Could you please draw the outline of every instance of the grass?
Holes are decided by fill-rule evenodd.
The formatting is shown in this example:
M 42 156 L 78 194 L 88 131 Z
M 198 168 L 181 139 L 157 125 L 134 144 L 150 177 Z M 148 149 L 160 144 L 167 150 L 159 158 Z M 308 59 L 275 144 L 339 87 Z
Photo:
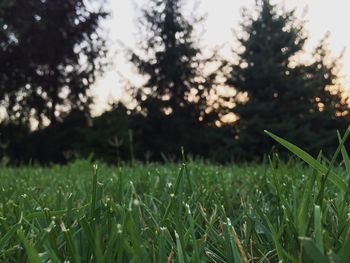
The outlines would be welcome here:
M 293 158 L 283 163 L 274 155 L 263 164 L 230 165 L 220 166 L 202 162 L 185 162 L 181 164 L 135 164 L 131 166 L 111 167 L 101 164 L 97 166 L 85 161 L 77 161 L 66 166 L 40 167 L 0 168 L 0 262 L 189 262 L 350 262 L 350 197 L 349 188 L 350 160 L 343 145 L 349 131 L 340 140 L 339 149 L 330 161 L 324 159 L 321 154 L 314 158 L 295 146 L 274 135 L 269 133 L 272 138 L 291 151 L 305 163 Z

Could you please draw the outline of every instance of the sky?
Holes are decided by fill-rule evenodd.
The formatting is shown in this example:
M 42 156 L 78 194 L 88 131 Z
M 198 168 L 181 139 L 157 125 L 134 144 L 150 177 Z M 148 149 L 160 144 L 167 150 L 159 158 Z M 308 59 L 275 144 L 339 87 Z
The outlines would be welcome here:
M 96 98 L 92 114 L 97 115 L 106 110 L 108 101 L 119 100 L 129 101 L 124 88 L 126 80 L 139 85 L 143 80 L 127 60 L 122 44 L 129 48 L 137 49 L 137 19 L 140 15 L 139 10 L 147 0 L 109 0 L 107 7 L 111 13 L 111 17 L 102 24 L 110 41 L 109 47 L 113 65 L 97 81 L 92 90 Z M 309 36 L 305 49 L 309 54 L 326 32 L 330 32 L 329 47 L 334 56 L 339 55 L 345 47 L 345 52 L 342 62 L 342 71 L 344 86 L 350 89 L 350 49 L 350 34 L 349 30 L 350 20 L 350 0 L 272 0 L 272 2 L 288 10 L 296 8 L 296 13 L 299 18 L 303 17 L 306 21 L 305 29 Z M 216 47 L 221 46 L 221 55 L 230 60 L 231 50 L 237 43 L 232 30 L 239 30 L 239 24 L 241 20 L 241 12 L 243 7 L 253 10 L 255 0 L 184 0 L 184 15 L 188 14 L 195 9 L 196 14 L 201 15 L 206 14 L 206 19 L 199 31 L 203 34 L 199 43 L 204 50 L 210 50 Z

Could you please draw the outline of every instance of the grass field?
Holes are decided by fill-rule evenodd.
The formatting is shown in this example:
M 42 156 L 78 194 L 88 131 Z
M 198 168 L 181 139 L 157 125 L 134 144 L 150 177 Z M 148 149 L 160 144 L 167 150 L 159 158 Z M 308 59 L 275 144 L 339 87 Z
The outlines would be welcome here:
M 332 160 L 314 159 L 301 150 L 277 137 L 275 139 L 306 162 L 291 158 L 288 162 L 280 162 L 275 155 L 262 164 L 230 165 L 220 166 L 202 162 L 185 161 L 181 164 L 138 164 L 112 167 L 101 164 L 97 167 L 87 161 L 77 161 L 66 166 L 40 167 L 0 168 L 0 262 L 237 262 L 350 262 L 350 228 L 349 185 L 350 163 L 348 155 L 342 145 L 347 133 Z

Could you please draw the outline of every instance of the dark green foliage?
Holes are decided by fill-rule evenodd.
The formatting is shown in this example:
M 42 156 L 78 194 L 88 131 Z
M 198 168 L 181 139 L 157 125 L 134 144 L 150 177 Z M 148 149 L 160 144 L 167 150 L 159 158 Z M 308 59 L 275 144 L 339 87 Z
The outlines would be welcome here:
M 102 70 L 103 62 L 106 53 L 105 44 L 100 34 L 100 22 L 107 14 L 101 10 L 91 10 L 92 4 L 82 0 L 67 0 L 63 1 L 57 0 L 44 1 L 38 0 L 13 0 L 0 2 L 0 36 L 1 40 L 0 49 L 0 98 L 1 106 L 5 107 L 10 120 L 20 120 L 29 122 L 29 118 L 36 118 L 41 128 L 45 119 L 54 122 L 60 119 L 60 114 L 74 109 L 82 110 L 87 108 L 91 102 L 88 90 L 93 82 L 97 73 Z
M 326 36 L 315 49 L 313 53 L 313 60 L 311 64 L 304 66 L 304 75 L 305 89 L 310 90 L 310 94 L 307 99 L 312 102 L 308 114 L 305 114 L 304 119 L 300 124 L 300 126 L 304 125 L 305 132 L 301 139 L 301 145 L 306 149 L 314 153 L 320 148 L 324 148 L 328 154 L 334 151 L 337 140 L 333 133 L 334 129 L 344 131 L 349 123 L 348 108 L 348 101 L 339 82 L 339 58 L 331 58 L 329 54 L 330 52 L 327 46 L 327 42 L 328 36 Z M 318 143 L 309 144 L 314 141 Z M 295 141 L 299 141 L 297 137 Z
M 336 141 L 334 130 L 346 127 L 345 118 L 338 117 L 346 111 L 346 104 L 341 99 L 341 95 L 338 91 L 334 94 L 328 91 L 329 86 L 334 85 L 337 79 L 336 71 L 338 60 L 328 61 L 328 51 L 323 42 L 315 50 L 313 62 L 307 65 L 299 65 L 295 63 L 295 57 L 301 54 L 306 40 L 303 22 L 297 20 L 293 11 L 280 14 L 277 8 L 267 0 L 263 0 L 258 2 L 256 19 L 252 14 L 245 14 L 242 25 L 243 35 L 237 38 L 241 46 L 237 54 L 239 58 L 238 62 L 231 67 L 227 83 L 237 90 L 236 102 L 237 104 L 233 111 L 241 118 L 236 124 L 236 128 L 239 135 L 237 142 L 239 153 L 244 158 L 259 156 L 271 150 L 272 143 L 264 139 L 263 130 L 267 129 L 279 134 L 292 141 L 297 141 L 305 148 L 314 152 L 321 147 L 332 147 Z
M 209 135 L 220 130 L 215 127 L 214 121 L 218 119 L 218 114 L 209 101 L 211 96 L 215 94 L 215 82 L 217 73 L 204 73 L 208 66 L 217 64 L 213 56 L 205 59 L 195 40 L 194 27 L 201 19 L 194 18 L 190 20 L 185 18 L 181 12 L 182 0 L 152 0 L 143 10 L 143 15 L 140 20 L 140 29 L 142 36 L 139 46 L 140 52 L 132 53 L 131 60 L 138 70 L 147 80 L 140 88 L 131 88 L 138 105 L 132 127 L 135 132 L 135 138 L 142 148 L 149 151 L 152 156 L 162 154 L 177 156 L 181 145 L 194 154 L 199 154 L 207 157 L 207 150 L 219 142 Z
M 219 128 L 214 125 L 202 126 L 199 122 L 194 119 L 186 118 L 177 118 L 170 116 L 159 115 L 150 117 L 139 114 L 132 116 L 130 122 L 130 126 L 133 132 L 135 140 L 135 151 L 137 159 L 151 161 L 172 161 L 177 160 L 181 152 L 182 145 L 188 154 L 194 157 L 209 159 L 213 161 L 224 162 L 234 160 L 229 148 L 228 147 L 233 139 L 231 128 L 227 129 Z
M 86 144 L 87 141 L 85 131 L 88 126 L 87 116 L 86 116 L 85 112 L 77 110 L 73 110 L 62 121 L 54 123 L 44 129 L 37 130 L 31 133 L 21 142 L 22 146 L 22 151 L 18 159 L 14 159 L 20 163 L 36 162 L 44 164 L 55 163 L 65 163 L 70 160 L 73 160 L 81 156 L 81 151 L 82 145 Z
M 5 121 L 0 123 L 0 159 L 2 164 L 6 164 L 18 161 L 22 159 L 27 148 L 25 143 L 30 134 L 30 129 L 28 125 L 16 122 L 11 122 Z
M 91 158 L 95 160 L 102 160 L 105 162 L 115 164 L 132 159 L 131 148 L 129 134 L 129 118 L 126 107 L 120 103 L 112 106 L 112 109 L 97 117 L 91 119 L 85 112 L 76 110 L 70 112 L 62 121 L 52 124 L 46 128 L 34 131 L 30 131 L 28 127 L 22 125 L 11 123 L 2 123 L 1 126 L 0 156 L 4 163 L 17 164 L 26 164 L 30 162 L 45 164 L 56 163 L 65 163 L 80 157 Z
M 129 117 L 127 114 L 127 108 L 121 103 L 113 104 L 111 110 L 107 111 L 101 115 L 92 119 L 92 125 L 85 130 L 84 133 L 86 139 L 85 143 L 80 145 L 80 150 L 83 154 L 83 156 L 88 156 L 92 154 L 94 159 L 102 160 L 109 163 L 115 164 L 123 160 L 131 160 L 129 130 Z

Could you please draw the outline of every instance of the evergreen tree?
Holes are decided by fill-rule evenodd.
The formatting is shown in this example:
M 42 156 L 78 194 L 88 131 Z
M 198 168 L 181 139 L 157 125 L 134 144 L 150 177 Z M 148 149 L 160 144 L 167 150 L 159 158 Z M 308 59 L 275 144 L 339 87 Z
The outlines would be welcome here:
M 339 77 L 340 63 L 341 56 L 334 58 L 330 57 L 330 52 L 327 47 L 328 34 L 314 50 L 313 55 L 312 62 L 304 67 L 304 87 L 311 91 L 308 100 L 312 102 L 312 107 L 305 116 L 305 122 L 300 124 L 307 128 L 308 133 L 305 132 L 302 138 L 305 148 L 311 152 L 315 153 L 321 149 L 325 149 L 328 154 L 333 154 L 338 143 L 336 134 L 336 130 L 344 131 L 349 123 L 348 108 L 348 100 L 344 94 Z
M 38 0 L 14 0 L 6 1 L 0 3 L 0 55 L 1 59 L 0 68 L 0 101 L 2 106 L 6 108 L 9 120 L 28 120 L 35 117 L 41 125 L 45 119 L 54 122 L 60 119 L 60 112 L 68 112 L 73 109 L 86 110 L 91 101 L 88 91 L 97 73 L 101 70 L 106 52 L 105 42 L 99 34 L 100 30 L 100 21 L 107 15 L 103 10 L 92 10 L 92 5 L 86 1 L 80 0 L 52 0 L 48 1 Z
M 226 83 L 236 89 L 237 93 L 235 112 L 239 118 L 236 124 L 236 128 L 239 134 L 237 143 L 239 155 L 244 158 L 260 156 L 269 152 L 273 144 L 264 134 L 264 130 L 269 130 L 310 150 L 318 137 L 319 121 L 326 121 L 330 118 L 335 118 L 336 107 L 340 106 L 339 94 L 332 94 L 325 88 L 337 78 L 332 72 L 336 64 L 326 66 L 323 62 L 323 55 L 319 56 L 315 63 L 308 65 L 297 65 L 295 59 L 303 50 L 306 39 L 304 32 L 304 25 L 295 16 L 294 11 L 279 13 L 276 6 L 271 4 L 268 0 L 262 0 L 257 3 L 257 16 L 246 14 L 242 27 L 243 35 L 238 38 L 241 52 L 236 52 L 239 58 L 238 62 L 232 66 Z M 324 135 L 334 134 L 335 130 L 330 127 L 323 126 Z M 326 110 L 320 109 L 320 99 L 330 108 Z M 315 53 L 320 52 L 325 50 L 320 46 Z M 337 102 L 330 105 L 329 100 Z M 319 68 L 321 63 L 323 67 Z
M 139 88 L 133 88 L 133 93 L 137 103 L 140 116 L 134 119 L 136 135 L 143 141 L 145 150 L 151 149 L 155 153 L 162 153 L 178 155 L 180 146 L 185 146 L 186 150 L 198 154 L 206 154 L 204 128 L 215 129 L 214 122 L 218 118 L 216 110 L 210 106 L 209 100 L 215 93 L 214 85 L 216 77 L 216 73 L 205 74 L 208 65 L 215 62 L 213 57 L 205 58 L 194 39 L 194 27 L 201 19 L 195 18 L 191 21 L 185 18 L 181 12 L 182 6 L 182 0 L 152 0 L 144 10 L 140 22 L 140 30 L 142 34 L 138 53 L 133 52 L 131 60 L 141 74 L 147 78 L 146 84 Z

